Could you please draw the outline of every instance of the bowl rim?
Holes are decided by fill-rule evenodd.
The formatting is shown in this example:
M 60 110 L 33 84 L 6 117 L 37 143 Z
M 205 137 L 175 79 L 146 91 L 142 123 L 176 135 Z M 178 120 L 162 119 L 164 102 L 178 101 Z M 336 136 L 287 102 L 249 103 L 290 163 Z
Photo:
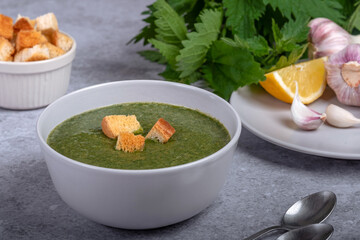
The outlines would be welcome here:
M 194 167 L 200 165 L 213 161 L 225 153 L 238 142 L 242 127 L 241 119 L 231 104 L 222 98 L 209 91 L 193 86 L 180 83 L 163 81 L 164 80 L 148 80 L 140 79 L 138 80 L 123 80 L 93 85 L 69 93 L 59 98 L 47 106 L 39 116 L 37 120 L 36 127 L 38 140 L 45 150 L 56 155 L 56 162 L 58 158 L 69 164 L 75 164 L 75 166 L 97 171 L 104 171 L 104 172 L 117 174 L 119 173 L 132 175 L 135 174 L 159 174 L 172 172 Z M 40 131 L 40 121 L 46 111 L 59 101 L 62 101 L 62 99 L 88 90 L 110 85 L 121 84 L 136 83 L 157 83 L 176 86 L 190 89 L 212 95 L 217 100 L 222 102 L 229 107 L 236 120 L 236 127 L 234 135 L 226 145 L 214 153 L 203 158 L 187 163 L 170 167 L 151 169 L 118 169 L 101 167 L 80 162 L 67 157 L 59 153 L 49 146 L 46 141 L 42 137 Z
M 0 73 L 20 74 L 27 73 L 34 73 L 45 72 L 63 66 L 60 62 L 64 62 L 65 64 L 72 61 L 75 56 L 75 52 L 77 47 L 77 44 L 74 38 L 69 34 L 65 32 L 61 31 L 60 32 L 65 34 L 73 40 L 73 44 L 70 50 L 64 54 L 60 56 L 45 60 L 26 62 L 1 61 L 0 62 Z M 58 63 L 59 61 L 58 67 L 53 66 L 42 71 L 37 70 L 39 69 L 29 70 L 35 67 L 44 67 L 43 65 L 54 63 Z M 19 68 L 23 68 L 25 67 L 27 68 L 23 71 L 19 71 L 18 67 Z

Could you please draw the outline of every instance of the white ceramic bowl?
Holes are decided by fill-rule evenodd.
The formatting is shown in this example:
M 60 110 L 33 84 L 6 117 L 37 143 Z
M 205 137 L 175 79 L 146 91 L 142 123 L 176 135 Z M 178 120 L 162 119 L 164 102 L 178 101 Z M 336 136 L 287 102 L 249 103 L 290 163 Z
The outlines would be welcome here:
M 62 56 L 47 60 L 30 62 L 6 62 L 0 61 L 0 107 L 11 109 L 16 109 L 21 110 L 39 108 L 47 105 L 66 93 L 70 80 L 71 68 L 72 62 L 75 56 L 76 48 L 76 43 L 73 38 L 73 46 L 69 51 Z
M 201 211 L 214 201 L 223 185 L 236 148 L 241 129 L 241 122 L 236 112 L 229 103 L 217 96 L 205 90 L 187 85 L 162 81 L 146 80 L 131 80 L 115 82 L 93 86 L 74 92 L 60 98 L 48 106 L 39 117 L 37 125 L 37 131 L 41 147 L 53 182 L 57 191 L 63 200 L 72 208 L 91 220 L 109 226 L 130 229 L 145 229 L 161 227 L 182 221 L 193 216 Z M 202 159 L 186 164 L 167 168 L 147 170 L 123 170 L 98 167 L 81 163 L 68 158 L 58 153 L 47 145 L 46 140 L 53 128 L 63 121 L 77 114 L 96 108 L 124 102 L 160 102 L 188 107 L 209 114 L 222 122 L 231 135 L 231 140 L 227 145 L 215 153 Z

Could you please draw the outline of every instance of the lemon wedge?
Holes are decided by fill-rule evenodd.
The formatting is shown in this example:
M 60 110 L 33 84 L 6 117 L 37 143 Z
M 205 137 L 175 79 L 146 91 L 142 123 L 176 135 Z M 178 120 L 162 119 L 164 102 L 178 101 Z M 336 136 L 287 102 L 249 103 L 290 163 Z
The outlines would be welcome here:
M 326 85 L 326 76 L 325 61 L 328 59 L 326 57 L 299 63 L 274 71 L 266 74 L 266 80 L 260 82 L 260 85 L 269 93 L 276 98 L 284 102 L 288 103 L 292 102 L 295 95 L 295 88 L 296 90 L 295 82 L 298 82 L 299 92 L 299 96 L 302 103 L 307 104 L 312 103 L 322 95 L 325 89 Z

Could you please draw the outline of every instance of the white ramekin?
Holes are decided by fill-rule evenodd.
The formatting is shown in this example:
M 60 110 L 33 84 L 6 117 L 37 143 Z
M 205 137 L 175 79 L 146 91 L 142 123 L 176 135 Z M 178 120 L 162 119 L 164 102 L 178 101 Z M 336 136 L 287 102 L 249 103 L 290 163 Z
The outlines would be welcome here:
M 72 62 L 75 56 L 76 48 L 76 43 L 73 38 L 73 45 L 70 51 L 63 55 L 52 59 L 32 62 L 0 62 L 0 107 L 10 109 L 22 110 L 39 108 L 47 105 L 66 93 L 69 84 L 71 71 Z

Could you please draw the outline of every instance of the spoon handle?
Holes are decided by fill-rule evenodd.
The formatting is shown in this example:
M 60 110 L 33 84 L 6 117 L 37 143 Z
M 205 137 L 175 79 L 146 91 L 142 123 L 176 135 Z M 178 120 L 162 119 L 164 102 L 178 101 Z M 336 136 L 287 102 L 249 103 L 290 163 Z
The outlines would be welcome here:
M 269 227 L 262 230 L 242 240 L 254 240 L 262 236 L 267 233 L 277 230 L 289 230 L 283 226 L 271 226 L 273 227 Z

